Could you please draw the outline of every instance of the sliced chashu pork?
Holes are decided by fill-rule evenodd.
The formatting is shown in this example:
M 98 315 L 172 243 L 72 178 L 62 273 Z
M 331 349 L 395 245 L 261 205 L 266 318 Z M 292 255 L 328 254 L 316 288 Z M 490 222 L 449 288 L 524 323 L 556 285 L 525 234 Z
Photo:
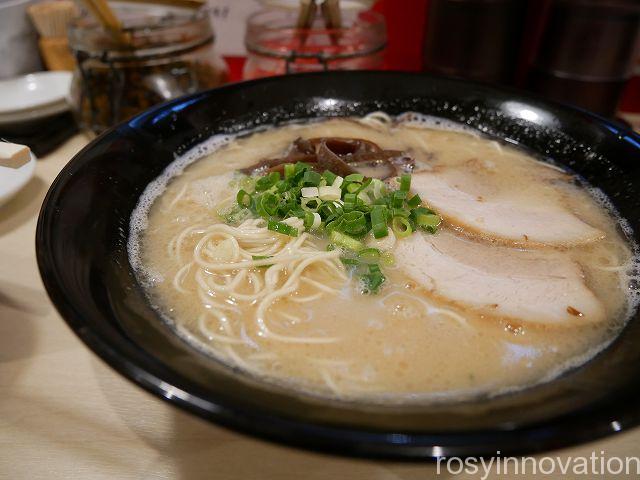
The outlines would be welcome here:
M 433 235 L 415 234 L 396 244 L 395 255 L 398 263 L 409 276 L 433 295 L 460 306 L 526 323 L 555 326 L 570 326 L 602 321 L 605 315 L 603 305 L 585 284 L 580 267 L 565 254 L 552 250 L 523 250 L 475 242 L 446 231 Z
M 565 206 L 562 195 L 549 183 L 532 182 L 525 188 L 515 183 L 511 185 L 507 182 L 498 183 L 490 173 L 476 168 L 454 167 L 443 167 L 432 171 L 415 172 L 412 178 L 412 189 L 450 224 L 469 232 L 505 242 L 511 242 L 523 245 L 571 246 L 591 242 L 604 237 L 603 232 L 591 226 L 580 219 Z

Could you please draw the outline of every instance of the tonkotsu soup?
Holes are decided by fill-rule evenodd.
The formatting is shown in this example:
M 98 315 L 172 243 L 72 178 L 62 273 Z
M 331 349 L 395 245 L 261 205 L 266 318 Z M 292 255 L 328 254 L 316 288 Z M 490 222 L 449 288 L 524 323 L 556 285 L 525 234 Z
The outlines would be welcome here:
M 196 160 L 191 155 L 178 160 L 146 190 L 133 216 L 129 248 L 131 261 L 154 306 L 178 335 L 205 354 L 254 376 L 312 394 L 379 402 L 458 400 L 516 390 L 548 380 L 590 359 L 616 336 L 635 307 L 629 280 L 635 265 L 635 247 L 626 241 L 624 225 L 601 194 L 559 167 L 532 158 L 525 152 L 459 128 L 409 113 L 394 119 L 378 112 L 359 119 L 336 119 L 272 128 L 237 137 L 212 139 L 208 154 Z

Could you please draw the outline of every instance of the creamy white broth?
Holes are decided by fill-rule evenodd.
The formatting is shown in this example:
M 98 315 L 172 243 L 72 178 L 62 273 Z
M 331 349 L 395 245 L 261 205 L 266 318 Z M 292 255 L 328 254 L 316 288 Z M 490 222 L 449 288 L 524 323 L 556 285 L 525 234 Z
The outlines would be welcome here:
M 495 394 L 536 384 L 584 362 L 609 343 L 621 329 L 632 305 L 627 286 L 634 252 L 619 232 L 618 222 L 589 191 L 566 179 L 564 172 L 537 161 L 521 151 L 464 131 L 434 129 L 424 125 L 336 119 L 315 123 L 274 128 L 233 140 L 192 164 L 170 180 L 164 191 L 148 189 L 134 217 L 135 226 L 131 246 L 132 258 L 152 302 L 185 339 L 224 362 L 270 381 L 281 382 L 301 391 L 344 398 L 393 401 L 426 401 L 445 398 L 464 398 L 479 394 Z M 506 316 L 440 293 L 409 274 L 400 261 L 385 269 L 386 282 L 378 295 L 362 295 L 356 279 L 343 280 L 319 267 L 314 278 L 335 291 L 300 304 L 293 299 L 310 298 L 319 291 L 310 282 L 268 306 L 264 318 L 271 330 L 288 337 L 340 339 L 330 343 L 293 343 L 263 336 L 256 320 L 257 303 L 239 302 L 234 314 L 223 314 L 229 331 L 202 301 L 194 273 L 185 266 L 202 234 L 183 236 L 177 253 L 176 240 L 189 226 L 222 224 L 215 205 L 237 191 L 236 171 L 264 159 L 281 156 L 296 138 L 326 137 L 363 138 L 390 150 L 402 150 L 417 160 L 414 173 L 449 168 L 474 169 L 490 166 L 493 188 L 500 196 L 514 192 L 531 203 L 561 201 L 572 214 L 604 234 L 602 238 L 579 245 L 543 246 L 524 239 L 516 243 L 482 235 L 445 220 L 438 235 L 454 235 L 487 248 L 509 248 L 521 251 L 551 250 L 580 268 L 580 280 L 602 308 L 603 318 L 592 322 L 561 322 L 557 325 L 525 321 L 512 314 Z M 323 250 L 327 241 L 309 238 L 309 248 Z M 249 273 L 260 282 L 266 268 L 256 268 Z M 230 330 L 238 341 L 231 344 L 217 339 L 227 337 Z M 201 329 L 203 314 L 207 319 L 207 331 Z M 253 288 L 249 280 L 246 293 Z

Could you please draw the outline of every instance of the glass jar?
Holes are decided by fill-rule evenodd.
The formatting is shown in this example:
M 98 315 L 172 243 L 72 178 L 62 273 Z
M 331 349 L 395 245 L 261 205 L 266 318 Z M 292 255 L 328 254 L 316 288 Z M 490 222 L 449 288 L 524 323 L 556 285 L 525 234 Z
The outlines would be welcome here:
M 343 70 L 380 69 L 384 67 L 383 54 L 387 39 L 384 16 L 372 11 L 342 10 L 342 28 L 328 28 L 324 26 L 322 16 L 316 16 L 311 28 L 303 29 L 295 27 L 298 14 L 296 10 L 272 9 L 258 12 L 249 17 L 245 40 L 248 56 L 244 67 L 243 78 L 250 79 L 288 73 L 309 72 L 327 70 Z
M 214 37 L 206 8 L 197 10 L 157 5 L 127 4 L 114 4 L 115 13 L 122 22 L 128 40 L 118 42 L 91 17 L 82 17 L 72 24 L 69 31 L 70 45 L 77 59 L 77 65 L 73 78 L 70 95 L 72 109 L 81 127 L 98 133 L 156 104 L 187 94 L 221 85 L 227 78 L 226 63 L 213 51 Z

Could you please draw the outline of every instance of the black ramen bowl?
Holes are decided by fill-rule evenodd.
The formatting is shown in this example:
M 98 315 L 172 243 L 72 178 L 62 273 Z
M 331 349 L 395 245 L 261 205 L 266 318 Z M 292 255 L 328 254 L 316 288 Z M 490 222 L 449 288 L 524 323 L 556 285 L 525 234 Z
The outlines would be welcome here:
M 594 439 L 633 427 L 640 421 L 640 321 L 637 313 L 614 343 L 589 362 L 548 383 L 511 394 L 465 402 L 430 405 L 381 406 L 326 400 L 300 394 L 246 375 L 202 355 L 171 332 L 148 303 L 129 263 L 127 252 L 130 215 L 147 184 L 160 174 L 173 159 L 214 134 L 239 132 L 262 126 L 316 118 L 360 115 L 379 110 L 393 114 L 415 111 L 466 124 L 493 138 L 520 145 L 542 157 L 549 157 L 573 170 L 604 191 L 640 238 L 640 137 L 590 113 L 550 103 L 519 92 L 428 75 L 387 72 L 337 72 L 272 78 L 236 84 L 186 97 L 158 106 L 106 132 L 77 154 L 54 181 L 41 210 L 36 237 L 38 265 L 48 293 L 63 318 L 89 348 L 124 376 L 166 401 L 212 421 L 245 432 L 294 445 L 344 454 L 384 457 L 427 458 L 458 455 L 511 454 L 547 450 Z

